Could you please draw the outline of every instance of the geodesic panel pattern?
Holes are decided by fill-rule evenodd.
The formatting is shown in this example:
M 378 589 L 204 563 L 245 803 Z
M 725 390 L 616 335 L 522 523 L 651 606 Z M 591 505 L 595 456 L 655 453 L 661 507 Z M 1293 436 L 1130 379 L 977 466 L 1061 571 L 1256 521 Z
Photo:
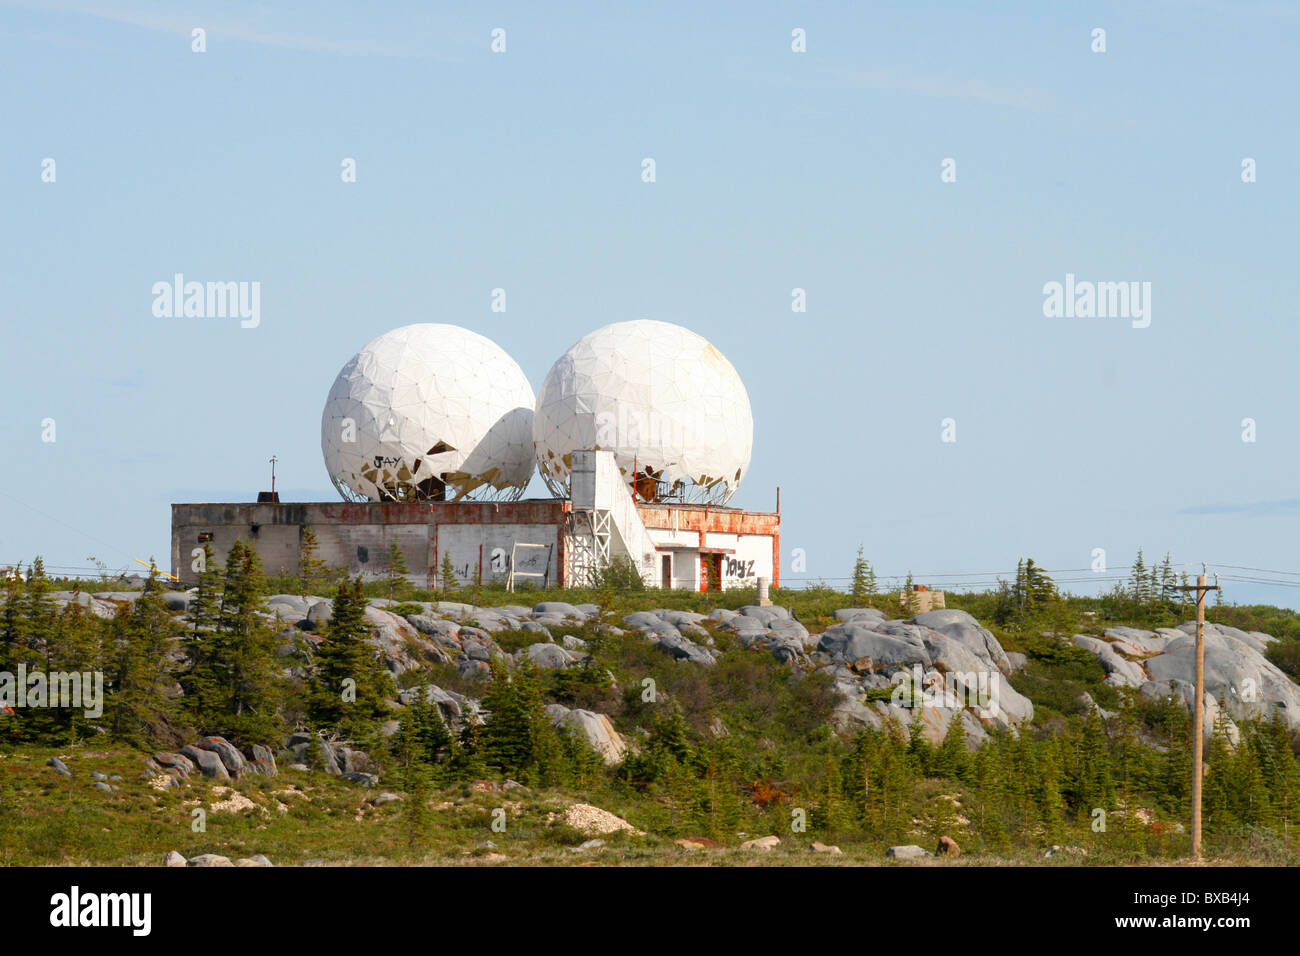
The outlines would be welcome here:
M 520 366 L 492 340 L 454 325 L 426 323 L 400 327 L 373 340 L 343 367 L 329 393 L 322 416 L 322 451 L 331 480 L 345 499 L 381 501 L 426 500 L 517 500 L 530 480 L 534 464 L 532 433 L 534 394 Z
M 658 321 L 639 320 L 608 325 L 587 335 L 564 354 L 551 369 L 539 393 L 534 422 L 534 435 L 539 471 L 554 494 L 566 496 L 573 451 L 595 448 L 612 450 L 622 472 L 640 499 L 726 502 L 735 491 L 751 459 L 753 434 L 752 412 L 745 386 L 731 363 L 706 339 L 683 327 Z

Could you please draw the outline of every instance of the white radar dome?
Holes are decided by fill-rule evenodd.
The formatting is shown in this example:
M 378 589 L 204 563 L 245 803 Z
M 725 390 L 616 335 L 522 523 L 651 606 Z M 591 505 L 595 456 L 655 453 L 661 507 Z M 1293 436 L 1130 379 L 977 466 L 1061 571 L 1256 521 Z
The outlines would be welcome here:
M 351 501 L 472 500 L 515 500 L 521 497 L 534 469 L 532 430 L 534 395 L 524 372 L 506 352 L 488 338 L 455 325 L 427 323 L 404 326 L 375 338 L 344 366 L 331 388 L 322 416 L 322 451 L 331 480 L 344 498 Z
M 752 454 L 753 420 L 747 392 L 735 368 L 710 342 L 688 329 L 661 321 L 639 320 L 611 324 L 586 335 L 554 364 L 539 392 L 533 427 L 539 471 L 554 495 L 567 496 L 573 451 L 596 448 L 610 450 L 639 500 L 725 503 L 731 497 L 748 467 Z

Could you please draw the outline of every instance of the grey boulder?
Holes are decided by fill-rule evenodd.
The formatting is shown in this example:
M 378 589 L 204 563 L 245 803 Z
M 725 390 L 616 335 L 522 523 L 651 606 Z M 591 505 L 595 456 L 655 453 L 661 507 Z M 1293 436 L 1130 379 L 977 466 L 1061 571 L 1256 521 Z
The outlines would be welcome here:
M 215 752 L 203 749 L 193 745 L 187 745 L 181 749 L 181 754 L 189 758 L 198 768 L 204 777 L 215 779 L 229 779 L 230 775 L 220 757 Z
M 537 643 L 531 645 L 524 650 L 524 655 L 532 662 L 539 667 L 551 669 L 561 669 L 569 666 L 574 661 L 574 655 L 559 645 L 547 643 Z
M 891 847 L 886 850 L 886 856 L 890 858 L 905 860 L 920 859 L 931 855 L 930 852 L 919 846 L 915 845 L 901 845 Z
M 245 761 L 237 749 L 224 738 L 219 736 L 208 736 L 200 739 L 195 745 L 202 750 L 212 752 L 217 754 L 225 768 L 231 777 L 240 777 L 245 770 Z

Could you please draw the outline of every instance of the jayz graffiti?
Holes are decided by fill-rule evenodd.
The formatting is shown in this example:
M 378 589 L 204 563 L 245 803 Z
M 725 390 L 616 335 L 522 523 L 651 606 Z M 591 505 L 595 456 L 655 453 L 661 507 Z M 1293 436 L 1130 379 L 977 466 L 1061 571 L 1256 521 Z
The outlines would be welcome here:
M 754 567 L 755 561 L 742 559 L 728 558 L 726 564 L 725 575 L 731 577 L 747 578 L 754 576 Z

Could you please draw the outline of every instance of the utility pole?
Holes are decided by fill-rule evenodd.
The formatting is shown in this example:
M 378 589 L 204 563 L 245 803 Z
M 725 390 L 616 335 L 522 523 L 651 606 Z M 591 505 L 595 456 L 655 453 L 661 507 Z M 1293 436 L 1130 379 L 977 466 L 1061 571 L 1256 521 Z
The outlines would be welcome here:
M 271 469 L 272 473 L 271 478 L 271 491 L 273 495 L 275 491 L 276 475 L 275 466 L 278 460 L 277 456 L 273 455 L 269 460 L 271 465 Z
M 1209 590 L 1219 590 L 1218 584 L 1209 587 L 1206 583 L 1206 574 L 1198 575 L 1196 586 L 1181 586 L 1179 590 L 1195 590 L 1197 603 L 1196 636 L 1195 698 L 1193 723 L 1192 786 L 1192 856 L 1199 862 L 1202 858 L 1202 800 L 1205 684 L 1204 671 L 1204 655 L 1205 598 Z

